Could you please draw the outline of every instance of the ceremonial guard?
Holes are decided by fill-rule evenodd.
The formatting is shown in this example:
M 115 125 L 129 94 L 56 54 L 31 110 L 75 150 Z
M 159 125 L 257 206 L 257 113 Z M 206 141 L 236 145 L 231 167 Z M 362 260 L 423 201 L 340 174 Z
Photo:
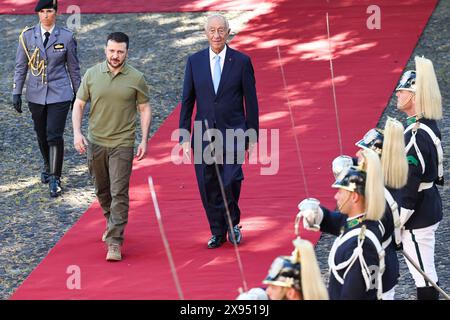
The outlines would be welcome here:
M 382 246 L 385 251 L 385 270 L 383 274 L 383 300 L 393 300 L 395 295 L 395 288 L 398 282 L 399 272 L 399 264 L 396 250 L 401 248 L 401 238 L 400 219 L 398 201 L 398 190 L 406 185 L 408 171 L 403 134 L 404 128 L 400 122 L 392 118 L 388 118 L 385 125 L 384 130 L 377 128 L 369 130 L 361 140 L 355 144 L 363 150 L 368 149 L 375 151 L 380 157 L 384 179 L 385 187 L 384 192 L 386 203 L 385 213 L 380 221 L 383 235 L 382 238 Z M 361 150 L 356 154 L 360 156 Z
M 298 238 L 294 241 L 295 249 L 291 256 L 279 256 L 273 261 L 267 276 L 264 280 L 263 283 L 268 285 L 266 292 L 270 300 L 328 300 L 328 292 L 321 276 L 320 268 L 319 268 L 313 246 L 309 241 Z
M 428 279 L 423 276 L 408 259 L 407 264 L 416 284 L 418 299 L 439 299 L 439 293 L 428 280 L 438 282 L 434 259 L 435 233 L 443 216 L 441 196 L 436 185 L 443 185 L 443 150 L 441 144 L 441 134 L 437 125 L 436 120 L 442 119 L 442 107 L 441 96 L 432 61 L 423 57 L 415 57 L 416 71 L 407 71 L 402 77 L 396 90 L 397 99 L 397 108 L 408 116 L 407 123 L 408 125 L 404 133 L 409 170 L 407 184 L 401 191 L 401 201 L 400 218 L 403 227 L 402 236 L 403 250 L 426 275 Z
M 41 173 L 41 183 L 49 183 L 50 197 L 58 197 L 61 193 L 61 176 L 64 153 L 64 141 L 63 136 L 67 115 L 81 81 L 79 63 L 77 55 L 77 44 L 72 31 L 56 25 L 57 7 L 57 0 L 39 0 L 35 8 L 40 22 L 33 27 L 27 27 L 20 33 L 16 57 L 13 90 L 13 105 L 17 112 L 22 113 L 22 101 L 21 97 L 23 88 L 26 82 L 26 98 L 32 117 L 37 137 L 38 145 L 44 161 L 44 169 Z
M 304 229 L 330 233 L 338 236 L 331 249 L 328 260 L 330 271 L 329 291 L 330 299 L 335 300 L 345 299 L 356 300 L 369 299 L 373 300 L 382 298 L 382 275 L 384 271 L 384 251 L 381 244 L 382 234 L 379 221 L 385 211 L 385 201 L 383 201 L 384 189 L 381 171 L 381 165 L 377 154 L 371 150 L 363 150 L 362 155 L 363 161 L 357 166 L 351 166 L 346 168 L 341 172 L 332 186 L 338 190 L 335 196 L 338 212 L 332 212 L 321 206 L 318 200 L 311 198 L 303 200 L 299 205 L 299 213 L 303 218 Z
M 263 281 L 264 284 L 268 285 L 263 295 L 261 292 L 262 288 L 253 288 L 248 291 L 241 294 L 237 299 L 240 300 L 262 300 L 266 299 L 275 300 L 328 300 L 329 298 L 326 286 L 322 278 L 321 273 L 314 250 L 313 245 L 308 241 L 301 238 L 299 232 L 299 225 L 302 215 L 298 213 L 295 223 L 295 232 L 297 237 L 293 242 L 295 248 L 290 256 L 278 256 L 272 263 L 267 276 Z

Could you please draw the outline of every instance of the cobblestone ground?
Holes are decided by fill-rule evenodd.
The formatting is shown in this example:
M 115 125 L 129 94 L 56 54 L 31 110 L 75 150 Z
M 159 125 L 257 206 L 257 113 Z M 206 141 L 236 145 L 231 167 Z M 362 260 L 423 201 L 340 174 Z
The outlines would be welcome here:
M 439 124 L 443 139 L 444 157 L 444 170 L 446 183 L 444 187 L 440 187 L 444 211 L 444 218 L 440 224 L 436 234 L 436 250 L 435 259 L 440 285 L 448 295 L 450 291 L 450 279 L 449 275 L 450 265 L 450 217 L 449 213 L 450 203 L 448 188 L 448 181 L 450 181 L 448 156 L 450 149 L 450 144 L 448 140 L 450 132 L 450 112 L 447 106 L 450 99 L 450 46 L 448 41 L 449 27 L 450 1 L 441 1 L 431 17 L 405 69 L 406 70 L 414 69 L 414 58 L 416 55 L 425 56 L 433 61 L 439 84 L 443 100 L 444 110 L 444 118 Z M 403 257 L 400 253 L 399 255 L 400 263 L 400 273 L 399 284 L 396 291 L 396 299 L 405 300 L 416 299 L 416 291 L 414 282 L 409 272 Z M 316 248 L 316 250 L 321 270 L 328 270 L 327 258 L 332 244 L 334 240 L 334 236 L 323 234 Z M 386 108 L 380 118 L 379 126 L 384 127 L 386 117 L 389 116 L 399 119 L 402 123 L 406 123 L 404 115 L 396 109 L 396 96 L 393 94 Z M 328 279 L 328 274 L 323 275 Z
M 25 102 L 24 114 L 18 115 L 11 107 L 11 88 L 17 37 L 23 27 L 36 24 L 36 16 L 7 16 L 0 18 L 0 26 L 3 36 L 0 53 L 4 60 L 0 67 L 0 173 L 0 299 L 7 299 L 46 255 L 62 236 L 79 218 L 94 198 L 92 183 L 88 177 L 85 157 L 76 154 L 72 146 L 71 117 L 67 121 L 65 136 L 66 141 L 63 186 L 65 190 L 63 196 L 56 199 L 49 199 L 47 188 L 39 183 L 40 157 L 35 139 L 31 117 Z M 157 14 L 83 15 L 81 28 L 77 33 L 82 73 L 89 67 L 103 59 L 103 47 L 106 35 L 113 31 L 125 31 L 130 37 L 130 63 L 144 72 L 151 89 L 151 102 L 154 117 L 151 133 L 152 135 L 180 100 L 185 60 L 188 54 L 205 47 L 206 43 L 201 29 L 206 13 L 167 13 Z M 449 101 L 449 63 L 447 42 L 449 1 L 442 1 L 430 21 L 415 52 L 432 59 L 437 70 L 444 101 Z M 449 241 L 449 219 L 447 214 L 438 231 L 436 255 L 441 284 L 446 290 L 450 289 L 449 277 L 450 257 L 448 246 L 443 245 Z M 415 299 L 415 288 L 403 262 L 398 299 Z M 227 12 L 233 30 L 237 33 L 256 12 Z M 325 235 L 320 241 L 317 249 L 322 271 L 327 269 L 326 260 L 333 238 Z M 448 112 L 441 126 L 444 137 L 448 135 Z M 449 203 L 448 192 L 442 192 L 446 211 Z M 385 113 L 390 115 L 396 112 L 392 101 Z M 66 16 L 60 16 L 58 21 L 65 21 Z M 445 162 L 446 174 L 449 162 Z M 443 151 L 448 155 L 448 147 Z M 84 131 L 87 122 L 84 118 Z

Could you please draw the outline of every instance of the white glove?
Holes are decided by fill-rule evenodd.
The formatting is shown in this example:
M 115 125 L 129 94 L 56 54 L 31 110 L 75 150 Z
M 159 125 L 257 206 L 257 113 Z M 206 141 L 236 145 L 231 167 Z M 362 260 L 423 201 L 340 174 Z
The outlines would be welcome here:
M 239 295 L 236 299 L 237 300 L 268 300 L 268 297 L 265 290 L 261 288 L 253 288 L 248 291 L 249 292 L 244 292 Z
M 400 222 L 401 228 L 403 228 L 405 224 L 409 219 L 414 212 L 415 211 L 411 209 L 407 209 L 402 207 L 400 209 Z
M 298 206 L 299 212 L 297 216 L 301 215 L 303 218 L 303 225 L 305 229 L 315 231 L 320 231 L 320 224 L 323 218 L 323 212 L 320 207 L 320 203 L 317 199 L 311 198 L 307 198 L 300 202 Z

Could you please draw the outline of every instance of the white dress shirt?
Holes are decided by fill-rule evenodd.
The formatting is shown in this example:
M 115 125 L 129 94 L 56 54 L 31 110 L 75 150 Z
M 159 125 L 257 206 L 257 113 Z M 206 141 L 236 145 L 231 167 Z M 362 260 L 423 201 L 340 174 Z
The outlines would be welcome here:
M 49 31 L 45 30 L 42 26 L 42 25 L 40 26 L 41 30 L 42 41 L 44 42 L 45 40 L 45 32 L 49 32 L 51 34 L 53 31 L 55 27 L 55 25 L 53 25 Z M 49 37 L 50 39 L 50 36 Z
M 217 54 L 212 51 L 211 47 L 210 46 L 209 53 L 210 61 L 211 75 L 213 79 L 214 72 L 214 68 Z M 227 47 L 226 44 L 223 49 L 218 55 L 219 57 L 220 55 L 220 62 L 221 72 L 223 71 L 223 67 L 224 65 Z

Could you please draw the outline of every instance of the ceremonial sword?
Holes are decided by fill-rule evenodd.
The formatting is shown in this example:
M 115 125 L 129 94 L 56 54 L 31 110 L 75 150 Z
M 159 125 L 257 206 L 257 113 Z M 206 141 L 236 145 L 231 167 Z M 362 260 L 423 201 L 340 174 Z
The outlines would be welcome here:
M 150 175 L 148 178 L 148 182 L 155 209 L 155 212 L 164 246 L 169 262 L 172 274 L 176 287 L 180 300 L 184 300 L 184 296 L 181 287 L 172 256 L 168 241 L 164 230 L 157 198 L 154 186 L 152 177 Z

